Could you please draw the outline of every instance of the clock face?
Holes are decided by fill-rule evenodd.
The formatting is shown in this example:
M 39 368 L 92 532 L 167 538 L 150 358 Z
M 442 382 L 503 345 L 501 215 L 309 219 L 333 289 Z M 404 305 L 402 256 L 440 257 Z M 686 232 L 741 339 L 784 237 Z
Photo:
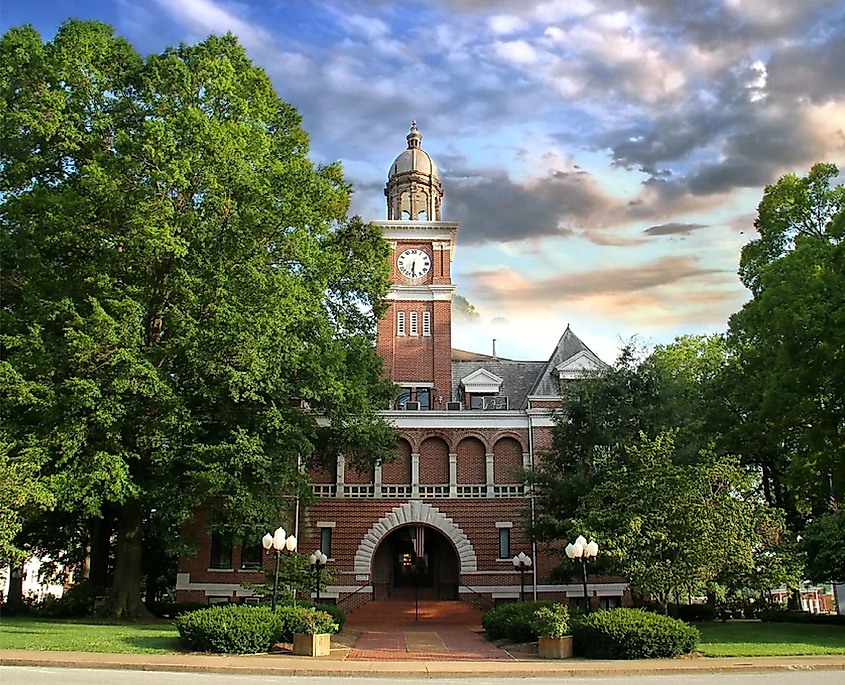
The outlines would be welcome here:
M 397 267 L 400 273 L 407 278 L 412 279 L 420 278 L 426 275 L 429 271 L 431 267 L 431 259 L 425 251 L 420 249 L 409 249 L 402 252 L 397 259 Z

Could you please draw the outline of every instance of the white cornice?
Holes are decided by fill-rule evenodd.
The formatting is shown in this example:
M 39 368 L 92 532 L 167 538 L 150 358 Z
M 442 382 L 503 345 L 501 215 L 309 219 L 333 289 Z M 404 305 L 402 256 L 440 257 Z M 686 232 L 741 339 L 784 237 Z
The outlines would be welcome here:
M 485 393 L 498 393 L 504 380 L 484 368 L 479 368 L 474 372 L 463 378 L 460 382 L 468 392 Z
M 392 285 L 384 299 L 389 300 L 412 301 L 450 301 L 453 297 L 456 291 L 456 286 L 452 285 L 422 285 L 418 286 Z
M 458 234 L 459 222 L 433 221 L 376 220 L 370 223 L 381 228 L 383 236 L 387 241 L 408 240 L 428 240 L 441 242 L 446 241 L 450 243 L 450 260 L 454 260 Z

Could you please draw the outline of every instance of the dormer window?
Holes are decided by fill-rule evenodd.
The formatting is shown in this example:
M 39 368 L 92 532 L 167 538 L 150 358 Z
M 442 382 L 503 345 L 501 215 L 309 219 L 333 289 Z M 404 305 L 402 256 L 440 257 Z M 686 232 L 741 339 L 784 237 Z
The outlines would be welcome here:
M 469 408 L 479 410 L 485 408 L 484 400 L 487 397 L 500 395 L 503 379 L 497 376 L 488 370 L 481 368 L 461 379 L 461 385 L 467 395 L 467 404 Z

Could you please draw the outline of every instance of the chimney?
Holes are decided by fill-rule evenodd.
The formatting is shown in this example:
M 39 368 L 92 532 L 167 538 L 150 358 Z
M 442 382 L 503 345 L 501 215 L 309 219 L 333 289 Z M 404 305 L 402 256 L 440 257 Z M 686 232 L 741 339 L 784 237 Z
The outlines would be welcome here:
M 497 355 L 496 344 L 497 340 L 493 338 L 492 343 L 492 355 L 493 359 L 497 359 Z

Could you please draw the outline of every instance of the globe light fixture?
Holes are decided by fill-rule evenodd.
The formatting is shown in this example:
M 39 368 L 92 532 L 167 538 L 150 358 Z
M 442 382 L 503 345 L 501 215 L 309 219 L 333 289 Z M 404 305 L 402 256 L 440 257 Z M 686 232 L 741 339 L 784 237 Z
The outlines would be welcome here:
M 579 535 L 576 539 L 574 543 L 567 544 L 565 550 L 566 556 L 574 562 L 580 561 L 582 565 L 583 585 L 585 604 L 585 611 L 589 614 L 590 606 L 587 584 L 587 569 L 586 565 L 588 561 L 595 560 L 599 551 L 599 545 L 594 541 L 588 542 L 584 536 Z
M 294 553 L 297 547 L 297 538 L 293 535 L 288 536 L 284 528 L 280 526 L 276 529 L 272 535 L 268 533 L 263 536 L 262 541 L 263 548 L 269 552 L 272 549 L 276 556 L 275 572 L 271 607 L 274 611 L 276 605 L 280 562 L 280 557 L 283 552 Z
M 532 558 L 521 551 L 519 554 L 514 556 L 512 560 L 515 570 L 519 571 L 520 575 L 520 597 L 522 602 L 525 602 L 525 572 L 532 566 Z
M 321 574 L 328 561 L 328 557 L 318 549 L 318 550 L 309 556 L 309 560 L 311 567 L 315 570 L 316 576 L 316 602 L 319 602 L 320 598 L 321 580 Z

